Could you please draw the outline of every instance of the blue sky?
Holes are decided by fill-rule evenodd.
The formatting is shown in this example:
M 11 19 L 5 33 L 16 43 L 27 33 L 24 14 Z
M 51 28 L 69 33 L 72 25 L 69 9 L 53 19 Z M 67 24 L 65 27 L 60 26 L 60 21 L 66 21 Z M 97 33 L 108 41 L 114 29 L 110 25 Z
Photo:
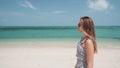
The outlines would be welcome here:
M 96 26 L 102 26 L 100 25 L 109 26 L 120 26 L 120 14 L 119 16 L 120 10 L 119 6 L 120 0 L 0 0 L 0 26 L 76 26 L 79 21 L 79 18 L 83 16 L 89 16 L 93 19 Z

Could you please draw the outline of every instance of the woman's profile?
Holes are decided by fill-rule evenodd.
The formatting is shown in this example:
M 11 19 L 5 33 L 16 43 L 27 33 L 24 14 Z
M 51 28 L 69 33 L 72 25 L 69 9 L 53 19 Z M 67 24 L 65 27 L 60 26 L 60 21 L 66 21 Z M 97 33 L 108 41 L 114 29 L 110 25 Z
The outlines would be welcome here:
M 77 45 L 77 53 L 76 51 L 77 62 L 75 66 L 75 68 L 93 68 L 94 60 L 94 53 L 98 52 L 97 51 L 96 37 L 95 33 L 93 20 L 89 17 L 87 16 L 82 17 L 80 18 L 80 22 L 78 24 L 78 31 L 82 32 L 83 35 Z

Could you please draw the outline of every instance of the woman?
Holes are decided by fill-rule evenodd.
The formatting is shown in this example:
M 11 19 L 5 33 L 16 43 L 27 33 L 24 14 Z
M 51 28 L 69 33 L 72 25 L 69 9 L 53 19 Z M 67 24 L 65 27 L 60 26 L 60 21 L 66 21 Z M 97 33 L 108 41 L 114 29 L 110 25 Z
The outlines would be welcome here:
M 94 53 L 98 52 L 97 51 L 96 37 L 95 33 L 93 20 L 89 17 L 88 16 L 84 16 L 83 18 L 82 16 L 78 25 L 78 31 L 82 32 L 83 35 L 80 41 L 79 43 L 78 41 L 77 48 L 77 55 L 76 53 L 77 60 L 77 64 L 76 62 L 75 68 L 93 68 L 94 58 Z

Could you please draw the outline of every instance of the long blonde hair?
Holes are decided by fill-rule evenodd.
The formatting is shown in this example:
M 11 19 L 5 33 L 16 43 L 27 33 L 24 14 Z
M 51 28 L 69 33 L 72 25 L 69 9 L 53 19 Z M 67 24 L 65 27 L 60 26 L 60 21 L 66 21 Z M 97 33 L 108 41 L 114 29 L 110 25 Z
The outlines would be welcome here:
M 87 37 L 91 39 L 92 39 L 92 40 L 94 47 L 94 51 L 96 54 L 97 50 L 96 37 L 94 26 L 93 20 L 89 17 L 87 16 L 83 16 L 85 17 L 81 17 L 80 20 L 79 26 L 82 27 L 83 31 L 85 32 Z

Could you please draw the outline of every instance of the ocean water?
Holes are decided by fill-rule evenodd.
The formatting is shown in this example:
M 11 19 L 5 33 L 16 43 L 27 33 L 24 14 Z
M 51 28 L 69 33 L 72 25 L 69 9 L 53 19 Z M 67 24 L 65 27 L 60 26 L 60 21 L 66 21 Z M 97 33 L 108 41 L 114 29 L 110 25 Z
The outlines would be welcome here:
M 4 27 L 6 26 L 1 26 L 0 29 L 0 40 L 9 39 L 78 39 L 80 38 L 82 34 L 79 32 L 78 31 L 77 27 L 75 26 L 35 26 L 37 27 L 33 26 L 10 26 Z M 120 26 L 96 26 L 95 28 L 96 34 L 96 38 L 99 39 L 112 39 L 119 40 L 120 42 Z

